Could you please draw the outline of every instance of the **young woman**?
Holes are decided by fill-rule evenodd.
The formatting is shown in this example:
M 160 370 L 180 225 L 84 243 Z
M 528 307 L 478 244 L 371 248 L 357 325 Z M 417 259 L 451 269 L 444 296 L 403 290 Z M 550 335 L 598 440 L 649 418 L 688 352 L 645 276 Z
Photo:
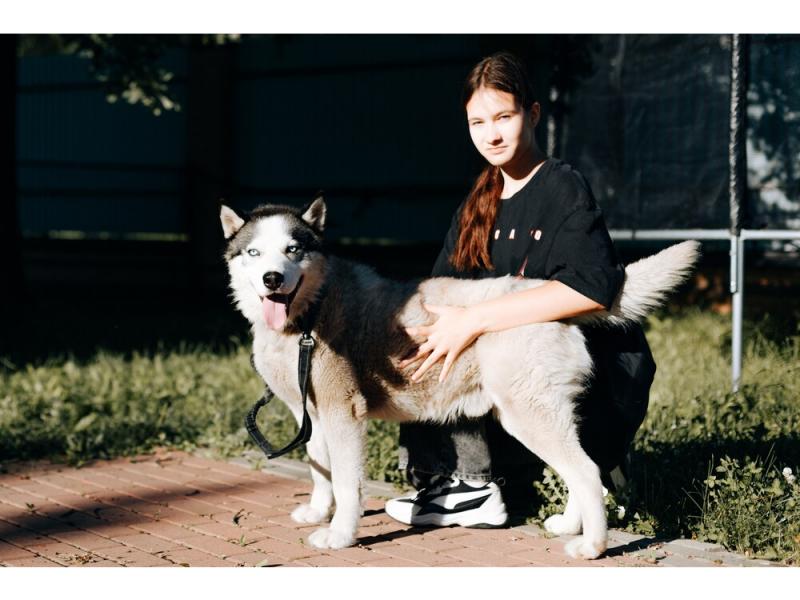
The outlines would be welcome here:
M 610 306 L 624 281 L 624 267 L 620 264 L 599 208 L 585 179 L 569 165 L 544 155 L 533 136 L 541 114 L 523 65 L 514 55 L 499 53 L 482 60 L 471 71 L 465 84 L 464 103 L 472 142 L 488 163 L 455 216 L 431 275 L 474 278 L 516 275 L 550 281 L 545 285 L 468 307 L 442 306 L 428 307 L 439 317 L 432 325 L 408 331 L 428 338 L 406 364 L 422 361 L 411 379 L 418 380 L 436 361 L 443 361 L 440 379 L 444 379 L 455 358 L 481 334 L 528 324 L 564 319 Z M 508 517 L 496 480 L 499 474 L 507 480 L 519 475 L 524 485 L 530 486 L 530 469 L 536 458 L 487 418 L 461 421 L 451 426 L 406 423 L 400 427 L 400 462 L 417 494 L 387 501 L 386 513 L 403 523 L 425 525 L 502 526 Z M 616 484 L 629 445 L 645 414 L 655 365 L 640 326 L 625 329 L 583 328 L 596 371 L 578 403 L 581 444 L 605 474 L 614 473 Z M 492 495 L 501 501 L 486 502 Z

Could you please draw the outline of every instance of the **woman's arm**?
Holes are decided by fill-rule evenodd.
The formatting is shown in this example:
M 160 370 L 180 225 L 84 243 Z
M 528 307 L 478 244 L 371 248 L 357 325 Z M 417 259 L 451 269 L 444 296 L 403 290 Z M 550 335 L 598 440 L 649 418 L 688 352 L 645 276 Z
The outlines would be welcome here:
M 607 308 L 558 280 L 550 280 L 542 286 L 508 294 L 470 307 L 480 334 L 493 331 L 497 331 L 528 324 L 560 320 Z
M 406 329 L 409 334 L 425 336 L 427 340 L 420 346 L 415 356 L 401 363 L 401 368 L 427 357 L 423 363 L 412 376 L 412 381 L 418 381 L 430 367 L 443 357 L 446 358 L 438 381 L 443 381 L 456 357 L 479 336 L 484 333 L 503 330 L 523 325 L 560 320 L 603 309 L 604 306 L 576 291 L 560 281 L 550 280 L 542 286 L 509 294 L 465 308 L 450 306 L 425 306 L 429 311 L 438 315 L 438 320 L 431 325 Z

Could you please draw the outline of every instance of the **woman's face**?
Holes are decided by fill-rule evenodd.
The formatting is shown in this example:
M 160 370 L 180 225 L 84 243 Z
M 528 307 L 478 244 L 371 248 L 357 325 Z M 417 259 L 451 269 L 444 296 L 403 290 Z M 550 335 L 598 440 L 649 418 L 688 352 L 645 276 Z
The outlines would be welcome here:
M 539 106 L 536 102 L 526 114 L 512 94 L 492 88 L 482 87 L 476 90 L 467 103 L 466 108 L 468 124 L 471 138 L 478 151 L 490 164 L 501 167 L 512 163 L 533 150 L 534 129 L 539 117 Z

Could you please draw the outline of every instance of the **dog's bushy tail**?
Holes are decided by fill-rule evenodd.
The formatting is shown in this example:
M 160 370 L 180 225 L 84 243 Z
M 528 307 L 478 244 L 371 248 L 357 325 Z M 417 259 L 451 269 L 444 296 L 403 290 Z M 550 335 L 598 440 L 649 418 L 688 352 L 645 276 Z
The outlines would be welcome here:
M 700 243 L 696 241 L 686 241 L 669 247 L 654 255 L 640 260 L 627 266 L 625 270 L 625 281 L 619 294 L 608 311 L 599 311 L 575 318 L 570 321 L 582 324 L 595 323 L 603 323 L 609 325 L 623 325 L 643 319 L 652 311 L 664 302 L 668 294 L 688 278 L 700 256 Z

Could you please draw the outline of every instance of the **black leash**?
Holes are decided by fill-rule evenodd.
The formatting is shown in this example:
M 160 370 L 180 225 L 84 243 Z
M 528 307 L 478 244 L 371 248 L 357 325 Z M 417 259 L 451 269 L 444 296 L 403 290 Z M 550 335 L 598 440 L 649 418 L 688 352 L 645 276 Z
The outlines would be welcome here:
M 259 448 L 264 452 L 268 459 L 277 458 L 308 442 L 312 433 L 312 424 L 307 409 L 307 403 L 308 383 L 311 365 L 311 358 L 316 342 L 311 335 L 311 331 L 321 304 L 321 298 L 311 306 L 306 312 L 302 319 L 299 319 L 302 333 L 299 342 L 298 375 L 299 385 L 302 397 L 303 413 L 302 425 L 296 437 L 287 445 L 279 450 L 275 450 L 258 428 L 256 418 L 259 410 L 275 396 L 267 391 L 262 398 L 258 400 L 245 417 L 245 426 L 248 433 Z M 319 292 L 321 297 L 324 293 L 324 289 Z

